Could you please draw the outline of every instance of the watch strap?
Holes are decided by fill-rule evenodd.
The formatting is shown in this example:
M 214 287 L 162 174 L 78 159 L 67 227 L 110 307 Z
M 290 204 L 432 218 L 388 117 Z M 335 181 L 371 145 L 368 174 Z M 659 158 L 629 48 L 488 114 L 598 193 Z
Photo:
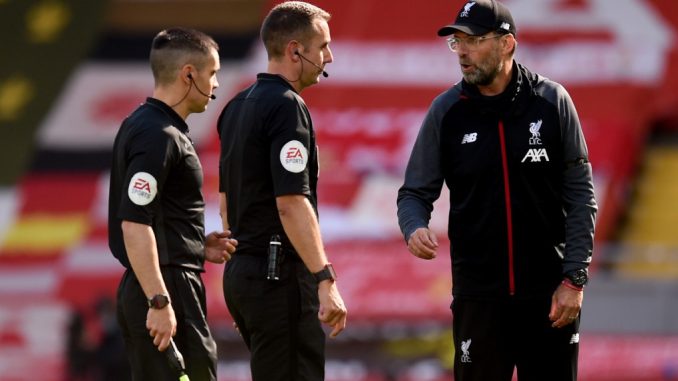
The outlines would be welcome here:
M 336 274 L 333 267 L 331 263 L 329 263 L 324 266 L 322 270 L 318 272 L 312 274 L 315 279 L 317 283 L 319 283 L 325 280 L 337 281 L 336 280 Z
M 166 306 L 170 304 L 170 299 L 168 295 L 164 294 L 156 294 L 151 298 L 147 300 L 148 309 L 149 308 L 158 309 L 162 309 L 166 307 Z

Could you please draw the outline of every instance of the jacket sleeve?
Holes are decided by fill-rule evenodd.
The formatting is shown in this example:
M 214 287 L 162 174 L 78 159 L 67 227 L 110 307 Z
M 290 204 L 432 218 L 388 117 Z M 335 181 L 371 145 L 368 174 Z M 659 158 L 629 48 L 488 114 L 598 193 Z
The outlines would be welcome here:
M 440 148 L 440 126 L 446 109 L 442 94 L 433 102 L 423 122 L 412 150 L 406 170 L 404 183 L 398 192 L 397 205 L 397 213 L 400 228 L 406 241 L 415 230 L 421 227 L 427 227 L 430 219 L 434 201 L 439 198 L 444 178 L 441 167 Z
M 597 206 L 595 199 L 591 165 L 588 159 L 588 152 L 585 140 L 577 113 L 571 98 L 564 88 L 558 84 L 556 88 L 562 135 L 564 165 L 562 176 L 562 194 L 564 207 L 566 215 L 566 244 L 563 262 L 563 274 L 579 269 L 587 268 L 591 261 L 592 254 Z

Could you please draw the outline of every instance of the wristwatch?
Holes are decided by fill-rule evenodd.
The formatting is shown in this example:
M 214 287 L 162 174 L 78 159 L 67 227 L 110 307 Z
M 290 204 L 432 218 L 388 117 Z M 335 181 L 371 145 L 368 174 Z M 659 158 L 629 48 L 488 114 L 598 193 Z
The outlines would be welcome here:
M 151 298 L 147 300 L 147 303 L 149 308 L 158 309 L 162 309 L 166 307 L 166 306 L 170 304 L 170 300 L 168 295 L 164 294 L 156 294 Z
M 578 269 L 565 274 L 565 278 L 569 280 L 574 286 L 579 287 L 584 287 L 588 282 L 588 274 L 586 269 Z
M 322 270 L 313 274 L 313 276 L 318 283 L 319 283 L 324 280 L 331 280 L 332 282 L 336 281 L 337 277 L 333 267 L 331 263 L 329 263 L 324 266 Z

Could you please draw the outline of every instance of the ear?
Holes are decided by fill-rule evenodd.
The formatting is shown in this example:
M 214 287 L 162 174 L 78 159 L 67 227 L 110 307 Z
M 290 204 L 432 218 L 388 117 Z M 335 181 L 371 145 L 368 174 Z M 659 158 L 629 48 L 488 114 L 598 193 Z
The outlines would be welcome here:
M 301 59 L 297 53 L 301 53 L 303 49 L 302 50 L 302 46 L 298 41 L 294 40 L 292 40 L 288 42 L 286 49 L 286 54 L 293 62 L 297 62 Z
M 506 53 L 510 53 L 514 48 L 516 46 L 517 42 L 515 38 L 512 34 L 508 33 L 505 39 L 502 39 L 504 44 L 503 46 L 504 50 Z
M 190 64 L 186 64 L 180 68 L 179 77 L 184 83 L 188 83 L 192 80 L 188 77 L 191 76 L 195 76 L 197 72 L 194 66 Z M 194 81 L 197 78 L 193 78 Z

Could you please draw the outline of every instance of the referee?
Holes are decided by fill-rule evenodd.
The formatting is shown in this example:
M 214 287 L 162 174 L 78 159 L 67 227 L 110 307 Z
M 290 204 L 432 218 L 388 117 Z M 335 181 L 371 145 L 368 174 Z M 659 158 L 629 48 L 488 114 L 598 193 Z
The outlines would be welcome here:
M 222 112 L 218 124 L 221 143 L 220 170 L 221 211 L 224 228 L 232 230 L 239 243 L 238 249 L 225 268 L 224 291 L 228 307 L 251 353 L 251 373 L 254 381 L 324 381 L 324 356 L 325 336 L 320 323 L 325 323 L 332 327 L 331 338 L 340 333 L 346 325 L 346 309 L 335 282 L 336 276 L 324 252 L 317 217 L 317 197 L 318 153 L 310 114 L 300 94 L 303 89 L 317 83 L 325 65 L 332 62 L 328 21 L 331 16 L 322 9 L 307 3 L 294 1 L 280 4 L 273 8 L 264 20 L 261 35 L 268 54 L 268 71 L 258 75 L 256 82 L 233 98 Z
M 218 84 L 216 74 L 219 69 L 218 45 L 208 36 L 196 30 L 174 28 L 162 31 L 153 39 L 150 55 L 150 62 L 155 81 L 154 93 L 123 122 L 115 139 L 110 184 L 109 213 L 109 245 L 113 254 L 126 269 L 118 288 L 117 307 L 118 320 L 124 337 L 134 380 L 177 380 L 179 375 L 171 368 L 164 352 L 172 337 L 185 360 L 187 374 L 193 381 L 216 380 L 216 346 L 206 322 L 205 291 L 201 276 L 204 260 L 223 264 L 235 249 L 236 241 L 229 238 L 230 232 L 212 233 L 204 237 L 204 202 L 202 194 L 202 168 L 189 134 L 189 128 L 185 121 L 189 114 L 204 111 Z

